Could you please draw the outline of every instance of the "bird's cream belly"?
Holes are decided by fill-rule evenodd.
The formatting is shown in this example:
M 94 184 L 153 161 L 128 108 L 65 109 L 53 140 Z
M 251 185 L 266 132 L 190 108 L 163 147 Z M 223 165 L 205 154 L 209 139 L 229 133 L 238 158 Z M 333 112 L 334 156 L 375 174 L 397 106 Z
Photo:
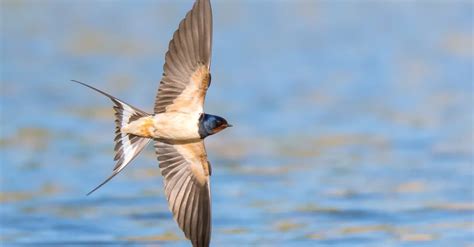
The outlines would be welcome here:
M 140 118 L 124 126 L 121 130 L 122 132 L 148 138 L 183 141 L 197 140 L 200 139 L 198 123 L 200 114 L 177 113 L 173 112 L 174 113 L 164 113 Z
M 153 138 L 184 141 L 189 140 L 195 140 L 200 139 L 198 123 L 199 115 L 194 115 L 182 113 L 164 113 L 153 116 L 153 129 L 152 134 Z

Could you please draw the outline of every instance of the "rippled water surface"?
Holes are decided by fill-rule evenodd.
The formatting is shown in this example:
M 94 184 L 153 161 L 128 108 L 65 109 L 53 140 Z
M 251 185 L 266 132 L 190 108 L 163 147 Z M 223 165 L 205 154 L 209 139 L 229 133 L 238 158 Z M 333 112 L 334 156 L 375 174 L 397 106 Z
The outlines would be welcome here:
M 473 144 L 473 5 L 471 1 L 361 1 L 215 1 L 214 6 L 213 82 L 206 101 L 206 111 L 226 117 L 235 127 L 207 139 L 206 144 L 212 166 L 213 246 L 474 246 Z M 108 175 L 112 168 L 114 127 L 111 103 L 103 97 L 68 80 L 75 79 L 97 86 L 147 111 L 151 111 L 168 41 L 192 1 L 4 1 L 0 2 L 1 53 L 0 198 L 0 245 L 108 245 L 189 246 L 167 208 L 156 159 L 151 146 L 118 177 L 91 196 L 84 195 Z

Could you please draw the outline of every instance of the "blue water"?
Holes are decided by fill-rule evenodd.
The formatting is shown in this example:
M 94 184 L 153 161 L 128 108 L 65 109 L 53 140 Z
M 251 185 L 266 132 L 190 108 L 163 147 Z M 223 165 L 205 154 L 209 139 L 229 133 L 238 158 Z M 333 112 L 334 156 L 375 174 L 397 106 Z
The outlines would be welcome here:
M 212 167 L 213 226 L 212 245 L 219 246 L 468 246 L 474 245 L 473 56 L 473 3 L 469 1 L 382 1 L 234 1 L 213 1 L 214 19 L 213 80 L 206 102 L 206 112 L 223 116 L 236 127 L 205 140 Z M 150 112 L 162 71 L 163 59 L 170 37 L 193 1 L 4 1 L 0 2 L 1 57 L 0 124 L 0 242 L 3 247 L 16 244 L 39 245 L 108 245 L 189 246 L 167 209 L 156 159 L 151 146 L 118 177 L 91 196 L 84 195 L 110 174 L 112 168 L 114 127 L 111 101 L 68 80 L 75 79 L 89 83 Z

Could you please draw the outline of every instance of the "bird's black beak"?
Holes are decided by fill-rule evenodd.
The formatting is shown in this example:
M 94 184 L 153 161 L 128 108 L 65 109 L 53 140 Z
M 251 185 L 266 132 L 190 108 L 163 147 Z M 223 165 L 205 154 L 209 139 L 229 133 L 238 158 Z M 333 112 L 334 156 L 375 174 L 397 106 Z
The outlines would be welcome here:
M 227 127 L 233 127 L 233 125 L 229 124 L 227 124 Z

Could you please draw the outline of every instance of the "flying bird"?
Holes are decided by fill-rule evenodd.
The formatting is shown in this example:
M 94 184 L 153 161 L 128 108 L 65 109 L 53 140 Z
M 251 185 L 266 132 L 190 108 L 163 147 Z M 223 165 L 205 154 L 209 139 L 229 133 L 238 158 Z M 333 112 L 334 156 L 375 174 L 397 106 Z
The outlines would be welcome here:
M 211 166 L 208 160 L 203 140 L 208 136 L 215 134 L 231 126 L 224 118 L 204 113 L 203 108 L 206 93 L 211 83 L 211 75 L 210 71 L 212 42 L 212 13 L 210 0 L 196 0 L 192 8 L 181 22 L 170 43 L 166 54 L 163 74 L 156 97 L 153 114 L 147 113 L 105 92 L 79 81 L 74 81 L 92 89 L 108 97 L 114 103 L 115 118 L 115 158 L 116 164 L 110 177 L 91 191 L 88 195 L 94 192 L 123 170 L 144 148 L 151 141 L 153 140 L 161 173 L 164 178 L 164 188 L 170 210 L 182 231 L 195 247 L 209 246 L 211 235 L 211 203 L 210 186 Z

